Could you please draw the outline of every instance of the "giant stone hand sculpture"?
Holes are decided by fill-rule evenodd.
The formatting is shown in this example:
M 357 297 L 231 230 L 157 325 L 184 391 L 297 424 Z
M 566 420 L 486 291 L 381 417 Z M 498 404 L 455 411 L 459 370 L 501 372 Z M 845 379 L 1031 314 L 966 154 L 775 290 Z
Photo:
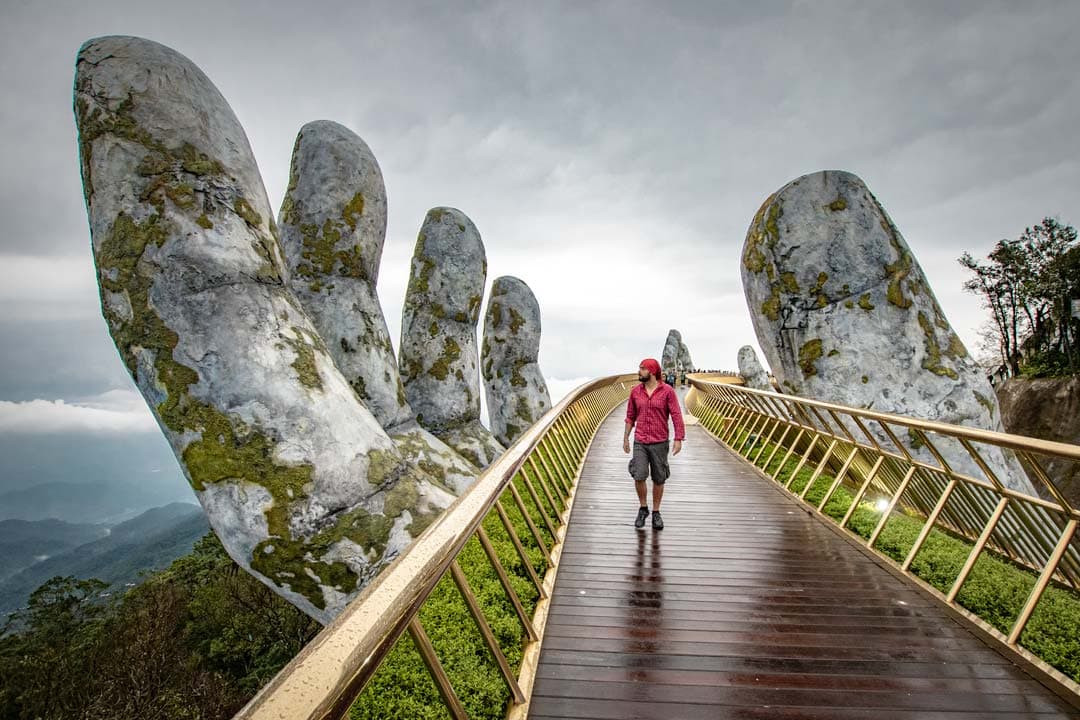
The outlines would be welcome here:
M 121 357 L 154 414 L 224 546 L 234 560 L 302 610 L 324 623 L 332 619 L 372 576 L 433 520 L 454 497 L 408 463 L 341 375 L 315 327 L 284 282 L 287 274 L 267 197 L 245 133 L 221 93 L 194 63 L 167 47 L 135 37 L 104 37 L 87 42 L 79 52 L 75 83 L 75 106 L 84 186 L 103 312 Z
M 681 334 L 677 329 L 671 329 L 665 341 L 661 356 L 661 367 L 665 370 L 676 370 L 689 371 L 693 369 L 692 360 L 687 346 L 683 341 Z
M 737 365 L 739 373 L 743 378 L 747 387 L 758 390 L 773 391 L 774 389 L 752 346 L 746 344 L 739 349 L 737 357 Z
M 799 177 L 765 200 L 749 228 L 742 255 L 742 280 L 758 342 L 782 387 L 795 394 L 836 403 L 967 426 L 1001 431 L 1002 426 L 992 387 L 949 324 L 911 250 L 887 214 L 862 181 L 851 173 L 830 171 Z M 1032 485 L 1013 455 L 989 448 L 984 456 L 1003 483 L 1016 490 L 1032 493 Z M 959 443 L 934 439 L 953 468 L 980 478 L 984 475 Z M 937 462 L 916 436 L 901 439 L 912 454 L 930 464 Z
M 481 362 L 492 432 L 500 443 L 509 446 L 551 407 L 550 395 L 538 364 L 539 345 L 541 332 L 540 308 L 529 286 L 514 276 L 501 276 L 494 281 L 488 303 L 484 327 Z
M 487 270 L 485 251 L 479 233 L 469 218 L 458 209 L 439 207 L 428 212 L 417 238 L 403 310 L 399 364 L 407 397 L 419 423 L 478 467 L 486 467 L 505 449 L 480 422 L 480 396 L 476 331 Z
M 292 155 L 289 184 L 279 216 L 282 246 L 289 269 L 289 287 L 311 317 L 336 364 L 365 406 L 369 408 L 406 458 L 456 494 L 466 489 L 475 479 L 478 469 L 417 423 L 402 386 L 396 360 L 376 288 L 386 229 L 386 192 L 380 168 L 367 144 L 348 128 L 329 120 L 307 123 L 298 134 Z

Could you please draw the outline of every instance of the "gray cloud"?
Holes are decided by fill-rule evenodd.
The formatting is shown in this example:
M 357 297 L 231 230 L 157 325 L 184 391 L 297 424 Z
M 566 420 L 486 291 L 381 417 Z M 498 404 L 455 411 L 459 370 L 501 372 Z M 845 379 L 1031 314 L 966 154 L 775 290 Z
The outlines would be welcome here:
M 980 253 L 1049 213 L 1077 223 L 1080 168 L 1075 120 L 1080 114 L 1080 48 L 1072 38 L 1080 6 L 1070 2 L 830 3 L 619 3 L 324 3 L 302 10 L 294 3 L 21 3 L 0 9 L 0 56 L 5 72 L 0 124 L 5 161 L 0 168 L 0 267 L 22 262 L 16 289 L 0 293 L 6 311 L 0 319 L 0 400 L 74 398 L 129 386 L 98 312 L 70 105 L 74 56 L 81 41 L 115 32 L 148 36 L 186 53 L 215 80 L 246 128 L 275 207 L 284 191 L 294 134 L 308 120 L 330 117 L 364 136 L 382 166 L 389 194 L 389 230 L 378 290 L 395 339 L 415 235 L 428 207 L 459 206 L 475 221 L 487 245 L 491 276 L 515 274 L 533 286 L 543 311 L 542 367 L 549 376 L 576 378 L 632 369 L 642 356 L 658 354 L 668 328 L 680 328 L 696 360 L 709 366 L 734 367 L 736 350 L 754 339 L 738 279 L 738 256 L 747 225 L 766 196 L 798 175 L 832 167 L 859 173 L 887 208 L 921 261 L 946 312 L 970 347 L 984 318 L 976 299 L 959 291 L 964 275 L 954 259 L 965 249 Z

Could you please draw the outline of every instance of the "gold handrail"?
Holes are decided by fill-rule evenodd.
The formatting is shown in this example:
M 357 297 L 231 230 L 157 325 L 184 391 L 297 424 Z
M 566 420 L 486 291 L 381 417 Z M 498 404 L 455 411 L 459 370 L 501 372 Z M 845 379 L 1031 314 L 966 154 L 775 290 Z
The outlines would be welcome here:
M 1041 598 L 1054 581 L 1074 593 L 1080 586 L 1080 551 L 1073 543 L 1080 517 L 1040 464 L 1038 457 L 1059 462 L 1080 462 L 1080 446 L 930 421 L 749 388 L 692 375 L 686 407 L 711 434 L 818 515 L 880 557 L 913 582 L 1002 643 L 1071 694 L 1080 693 L 1080 685 L 1019 645 L 1019 639 Z M 1030 592 L 1007 632 L 1002 632 L 959 605 L 958 594 L 985 549 L 1037 575 Z M 951 586 L 944 592 L 913 574 L 912 563 L 934 530 L 970 543 L 972 547 Z M 984 456 L 989 448 L 1016 453 L 1033 481 L 1050 499 L 1030 495 L 1005 486 Z M 899 563 L 875 545 L 889 520 L 900 515 L 915 516 L 922 525 Z M 880 516 L 864 541 L 850 526 L 855 511 L 873 497 Z M 945 442 L 965 450 L 983 478 L 960 472 L 937 444 Z M 931 462 L 917 458 L 897 435 L 902 429 L 934 458 Z M 832 498 L 851 498 L 845 512 L 836 504 L 826 513 Z
M 479 632 L 495 658 L 515 707 L 526 705 L 532 680 L 523 661 L 521 681 L 514 677 L 455 559 L 472 536 L 479 540 L 521 622 L 524 634 L 531 642 L 525 655 L 537 653 L 543 623 L 527 616 L 481 524 L 491 511 L 497 512 L 525 564 L 541 598 L 550 590 L 559 553 L 557 547 L 547 548 L 512 480 L 520 476 L 531 500 L 556 544 L 562 540 L 555 527 L 567 522 L 576 484 L 589 444 L 604 417 L 625 400 L 637 377 L 633 374 L 606 377 L 583 384 L 547 412 L 389 566 L 381 572 L 341 614 L 323 630 L 234 717 L 239 720 L 322 719 L 343 717 L 404 631 L 408 630 L 453 718 L 467 716 L 416 614 L 438 583 L 449 572 L 461 592 Z M 537 577 L 501 501 L 508 493 L 525 520 L 551 569 L 543 582 Z M 560 517 L 551 519 L 536 488 L 538 484 L 556 514 L 555 496 L 560 497 L 565 508 Z M 546 604 L 541 601 L 536 614 L 546 613 Z

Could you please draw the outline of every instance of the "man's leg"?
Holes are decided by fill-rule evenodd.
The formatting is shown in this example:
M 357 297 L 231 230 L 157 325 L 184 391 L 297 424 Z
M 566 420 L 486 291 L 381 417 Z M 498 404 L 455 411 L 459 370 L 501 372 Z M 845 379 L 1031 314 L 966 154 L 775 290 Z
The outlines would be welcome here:
M 644 527 L 645 521 L 649 514 L 647 502 L 646 483 L 651 463 L 646 446 L 635 441 L 632 452 L 632 456 L 628 468 L 629 472 L 635 483 L 635 488 L 639 501 L 639 509 L 634 525 L 639 529 Z
M 670 468 L 668 462 L 669 442 L 652 444 L 649 448 L 649 458 L 650 470 L 653 481 L 653 491 L 652 496 L 653 502 L 652 519 L 653 529 L 663 529 L 664 525 L 659 510 L 663 495 L 664 486 L 670 474 Z
M 659 511 L 664 491 L 664 484 L 654 482 L 652 488 L 652 507 L 654 512 Z M 641 483 L 641 487 L 639 491 L 639 495 L 642 499 L 642 503 L 644 504 L 644 483 Z

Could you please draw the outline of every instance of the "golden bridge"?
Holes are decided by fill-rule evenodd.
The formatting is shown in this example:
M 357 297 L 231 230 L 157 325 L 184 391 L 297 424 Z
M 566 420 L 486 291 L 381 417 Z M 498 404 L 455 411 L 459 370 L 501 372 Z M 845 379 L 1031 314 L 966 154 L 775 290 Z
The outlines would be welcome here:
M 685 451 L 673 459 L 662 531 L 633 529 L 634 497 L 621 446 L 622 412 L 635 375 L 607 377 L 583 384 L 544 416 L 236 716 L 248 720 L 363 716 L 365 692 L 378 686 L 380 669 L 397 653 L 418 653 L 429 676 L 415 688 L 391 688 L 445 708 L 447 717 L 570 718 L 1063 718 L 1080 716 L 1080 687 L 1062 667 L 1079 661 L 1046 649 L 1076 646 L 1080 551 L 1075 534 L 1079 517 L 1044 471 L 1047 463 L 1080 461 L 1080 447 L 892 415 L 744 388 L 736 375 L 696 375 L 683 397 L 688 423 Z M 983 457 L 991 447 L 1015 453 L 1042 493 L 1035 498 L 1004 487 Z M 443 634 L 455 620 L 434 607 L 436 596 L 457 602 L 463 621 L 448 632 L 476 637 L 474 657 L 451 657 L 432 631 L 436 622 Z M 953 469 L 938 449 L 942 443 L 960 443 L 983 474 L 974 478 Z M 936 464 L 914 458 L 898 437 L 901 433 L 930 449 Z

